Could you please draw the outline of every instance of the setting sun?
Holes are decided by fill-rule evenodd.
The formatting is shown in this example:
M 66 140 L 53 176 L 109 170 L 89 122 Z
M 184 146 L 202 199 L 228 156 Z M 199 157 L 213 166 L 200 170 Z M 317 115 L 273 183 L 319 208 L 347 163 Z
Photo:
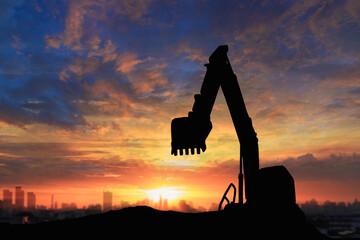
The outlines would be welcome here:
M 155 202 L 158 202 L 160 199 L 160 195 L 162 199 L 167 199 L 168 201 L 172 201 L 177 200 L 182 197 L 182 191 L 177 187 L 162 187 L 160 188 L 148 190 L 146 192 L 149 199 Z

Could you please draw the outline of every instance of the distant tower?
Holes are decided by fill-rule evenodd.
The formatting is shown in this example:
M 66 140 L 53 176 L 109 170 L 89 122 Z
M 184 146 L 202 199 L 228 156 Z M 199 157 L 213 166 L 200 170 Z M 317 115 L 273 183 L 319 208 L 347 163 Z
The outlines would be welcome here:
M 51 198 L 51 209 L 54 210 L 54 196 L 52 193 Z
M 159 198 L 159 209 L 162 209 L 162 196 L 160 193 Z
M 104 191 L 106 192 L 103 192 L 103 212 L 106 212 L 112 210 L 112 193 L 108 191 Z
M 11 209 L 12 207 L 12 193 L 11 191 L 6 189 L 7 190 L 3 190 L 3 208 L 6 209 Z
M 32 192 L 28 192 L 27 195 L 27 206 L 28 210 L 35 210 L 36 202 L 36 195 Z
M 165 198 L 163 201 L 163 210 L 168 210 L 168 200 Z
M 16 186 L 15 189 L 15 208 L 19 209 L 23 209 L 24 207 L 24 192 L 21 188 L 21 186 Z

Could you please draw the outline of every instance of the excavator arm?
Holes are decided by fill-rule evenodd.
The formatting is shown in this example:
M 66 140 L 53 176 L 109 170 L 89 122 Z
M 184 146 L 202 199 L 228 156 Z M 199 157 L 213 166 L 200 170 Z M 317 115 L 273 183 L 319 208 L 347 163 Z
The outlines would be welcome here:
M 227 56 L 228 46 L 224 45 L 218 47 L 210 57 L 208 64 L 205 64 L 207 71 L 199 94 L 194 95 L 195 101 L 191 112 L 188 113 L 188 117 L 177 118 L 173 119 L 171 126 L 172 142 L 172 148 L 171 153 L 176 156 L 179 150 L 180 155 L 189 154 L 189 148 L 192 154 L 201 152 L 200 149 L 204 152 L 206 149 L 205 141 L 212 128 L 210 117 L 212 110 L 219 88 L 221 87 L 227 103 L 240 145 L 240 162 L 239 185 L 239 202 L 242 203 L 242 164 L 244 165 L 245 185 L 245 196 L 247 200 L 254 198 L 255 195 L 257 176 L 259 168 L 259 161 L 258 140 L 252 124 L 251 118 L 248 115 L 236 75 L 234 74 Z

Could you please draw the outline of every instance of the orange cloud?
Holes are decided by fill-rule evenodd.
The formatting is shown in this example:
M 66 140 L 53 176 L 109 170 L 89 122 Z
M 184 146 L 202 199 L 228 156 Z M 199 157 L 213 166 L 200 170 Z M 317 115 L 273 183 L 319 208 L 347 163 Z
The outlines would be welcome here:
M 157 64 L 142 71 L 132 72 L 130 76 L 129 77 L 130 80 L 133 84 L 136 90 L 140 93 L 149 93 L 154 91 L 156 87 L 158 87 L 162 88 L 167 87 L 168 83 L 168 81 L 167 77 L 163 71 L 163 69 L 168 65 L 164 63 L 162 64 Z
M 149 4 L 150 5 L 153 0 L 146 0 L 136 1 L 128 0 L 119 2 L 114 0 L 107 1 L 103 0 L 82 0 L 78 1 L 70 1 L 65 21 L 64 32 L 59 34 L 51 35 L 45 35 L 45 42 L 47 43 L 47 47 L 59 48 L 61 44 L 75 51 L 80 51 L 84 49 L 84 44 L 89 44 L 91 49 L 96 49 L 100 41 L 97 35 L 96 22 L 99 21 L 105 21 L 108 13 L 119 14 L 129 16 L 130 19 L 137 21 L 144 22 L 143 16 L 147 13 Z M 87 19 L 87 24 L 91 24 L 85 27 L 84 24 L 85 19 Z
M 139 63 L 143 62 L 143 60 L 137 59 L 137 54 L 129 52 L 125 52 L 118 57 L 116 61 L 116 70 L 119 71 L 120 71 L 126 74 L 130 73 L 133 69 L 134 70 L 135 65 L 139 64 Z
M 95 56 L 102 57 L 102 62 L 104 63 L 114 61 L 116 60 L 118 56 L 117 52 L 117 48 L 116 44 L 111 41 L 112 40 L 108 40 L 104 43 L 104 47 L 102 49 L 100 46 L 101 40 L 98 36 L 94 36 L 93 41 L 89 44 L 91 45 L 91 49 L 88 54 L 88 58 L 89 56 L 90 58 Z
M 198 49 L 192 48 L 190 47 L 190 43 L 187 41 L 180 43 L 176 51 L 177 54 L 185 54 L 185 58 L 194 61 L 199 61 L 202 63 L 206 63 L 208 60 L 208 56 L 206 56 L 202 50 L 203 49 Z
M 12 37 L 14 41 L 11 45 L 14 49 L 21 50 L 25 47 L 25 45 L 20 38 L 14 35 L 12 35 Z
M 75 64 L 72 64 L 68 66 L 68 70 L 75 74 L 76 76 L 80 77 L 84 75 L 85 74 L 94 72 L 98 67 L 99 65 L 99 61 L 95 58 L 88 58 L 84 59 L 75 59 Z

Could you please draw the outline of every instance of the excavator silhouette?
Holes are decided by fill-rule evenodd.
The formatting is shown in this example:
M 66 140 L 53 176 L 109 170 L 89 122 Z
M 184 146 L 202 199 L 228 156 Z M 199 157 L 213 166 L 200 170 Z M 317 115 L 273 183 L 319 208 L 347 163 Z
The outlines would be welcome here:
M 239 236 L 243 239 L 326 239 L 310 224 L 306 220 L 305 216 L 295 202 L 294 180 L 284 166 L 276 166 L 259 169 L 258 140 L 245 106 L 237 79 L 231 68 L 227 55 L 228 46 L 219 46 L 209 59 L 207 70 L 200 93 L 195 95 L 195 102 L 192 110 L 187 117 L 173 119 L 171 128 L 172 138 L 172 154 L 177 155 L 190 154 L 199 153 L 206 150 L 205 141 L 212 128 L 210 116 L 217 93 L 221 86 L 233 120 L 240 145 L 239 201 L 235 204 L 236 192 L 235 186 L 231 183 L 221 199 L 219 206 L 219 211 L 214 211 L 184 214 L 176 211 L 163 211 L 144 206 L 131 207 L 99 214 L 60 221 L 48 222 L 36 224 L 0 225 L 2 233 L 6 230 L 15 235 L 24 234 L 48 237 L 48 232 L 55 232 L 65 237 L 77 235 L 89 237 L 97 233 L 122 236 L 132 235 L 136 238 L 146 238 L 167 239 L 176 237 L 180 239 L 196 239 L 233 238 Z M 246 202 L 244 204 L 242 195 L 243 177 L 242 168 L 244 169 Z M 234 189 L 234 194 L 231 203 L 227 196 L 230 189 Z M 225 200 L 228 204 L 222 209 L 222 205 Z
M 195 101 L 192 110 L 188 113 L 188 117 L 174 118 L 171 124 L 172 147 L 171 154 L 176 156 L 185 154 L 188 155 L 190 150 L 191 154 L 203 152 L 207 149 L 205 142 L 212 128 L 212 124 L 210 120 L 210 116 L 219 88 L 221 87 L 227 103 L 237 135 L 240 145 L 240 169 L 238 177 L 239 181 L 238 186 L 238 202 L 236 205 L 236 187 L 232 182 L 225 192 L 219 204 L 219 211 L 222 210 L 224 199 L 227 203 L 226 207 L 243 206 L 243 180 L 244 178 L 245 196 L 246 202 L 257 203 L 263 202 L 280 204 L 283 203 L 296 203 L 295 190 L 293 178 L 284 166 L 275 166 L 259 169 L 259 152 L 257 135 L 253 127 L 251 119 L 248 114 L 236 76 L 233 72 L 230 62 L 227 56 L 228 48 L 227 44 L 219 47 L 212 53 L 209 59 L 209 63 L 205 64 L 207 71 L 199 94 L 194 94 Z M 231 203 L 227 196 L 228 191 L 233 188 L 233 197 Z

